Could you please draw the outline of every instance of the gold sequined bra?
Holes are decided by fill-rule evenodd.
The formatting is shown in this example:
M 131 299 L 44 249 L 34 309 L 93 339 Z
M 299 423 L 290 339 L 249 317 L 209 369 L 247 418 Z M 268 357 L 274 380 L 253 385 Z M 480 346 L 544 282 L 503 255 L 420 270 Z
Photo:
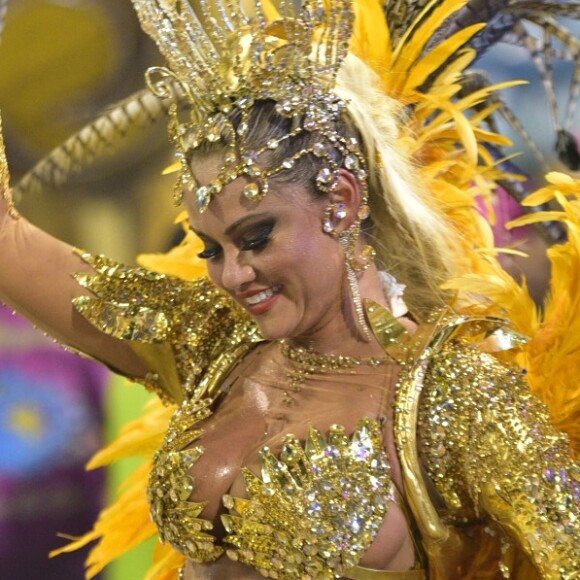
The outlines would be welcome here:
M 359 559 L 370 546 L 387 513 L 390 502 L 403 503 L 390 478 L 390 468 L 384 448 L 380 419 L 362 419 L 350 437 L 341 426 L 333 425 L 326 438 L 312 426 L 303 445 L 294 435 L 287 435 L 277 457 L 265 446 L 261 451 L 261 478 L 243 467 L 247 498 L 224 496 L 223 503 L 230 513 L 221 516 L 227 535 L 222 546 L 217 545 L 211 533 L 212 523 L 198 517 L 206 504 L 189 500 L 194 484 L 190 471 L 203 452 L 201 445 L 191 446 L 187 440 L 198 439 L 202 430 L 190 428 L 185 434 L 183 428 L 209 417 L 207 402 L 184 403 L 175 415 L 163 448 L 156 454 L 148 491 L 153 518 L 159 529 L 161 538 L 194 562 L 201 563 L 214 560 L 224 553 L 230 558 L 253 567 L 267 577 L 284 579 L 307 578 L 425 578 L 424 572 L 417 569 L 405 572 L 375 571 L 358 566 Z

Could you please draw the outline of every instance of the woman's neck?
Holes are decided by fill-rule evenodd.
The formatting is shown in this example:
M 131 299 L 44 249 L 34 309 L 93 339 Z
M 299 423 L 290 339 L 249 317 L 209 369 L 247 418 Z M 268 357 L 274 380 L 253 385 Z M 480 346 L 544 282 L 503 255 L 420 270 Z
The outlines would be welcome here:
M 334 317 L 322 327 L 314 330 L 311 334 L 294 337 L 285 341 L 293 347 L 301 347 L 320 354 L 339 354 L 358 357 L 381 356 L 385 353 L 374 337 L 370 342 L 365 340 L 357 329 L 353 319 L 352 299 L 349 290 L 345 290 L 345 302 L 342 306 L 342 315 Z M 388 306 L 387 300 L 384 295 L 376 266 L 372 266 L 359 276 L 359 287 L 362 300 L 368 298 L 386 307 Z

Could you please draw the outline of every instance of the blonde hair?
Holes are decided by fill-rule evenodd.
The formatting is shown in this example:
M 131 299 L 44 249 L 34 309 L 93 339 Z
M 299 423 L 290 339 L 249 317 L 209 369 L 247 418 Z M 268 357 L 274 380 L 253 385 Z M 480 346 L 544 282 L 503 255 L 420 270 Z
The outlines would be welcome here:
M 459 234 L 421 185 L 415 166 L 405 153 L 400 128 L 406 120 L 402 104 L 388 96 L 380 86 L 381 81 L 371 69 L 354 55 L 349 54 L 338 75 L 336 93 L 347 102 L 348 112 L 362 139 L 368 164 L 369 203 L 371 210 L 371 225 L 368 233 L 371 243 L 377 252 L 379 266 L 392 274 L 401 282 L 407 285 L 405 300 L 414 311 L 427 311 L 448 301 L 448 295 L 439 288 L 440 284 L 451 276 L 456 262 L 456 249 Z

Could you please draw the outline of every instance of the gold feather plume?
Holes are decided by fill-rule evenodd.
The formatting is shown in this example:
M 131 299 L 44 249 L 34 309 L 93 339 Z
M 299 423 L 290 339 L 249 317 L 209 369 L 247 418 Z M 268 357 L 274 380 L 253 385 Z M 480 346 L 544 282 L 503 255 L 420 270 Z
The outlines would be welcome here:
M 185 280 L 192 280 L 207 274 L 206 261 L 197 256 L 203 249 L 203 245 L 201 241 L 188 226 L 187 219 L 188 221 L 187 212 L 183 211 L 175 218 L 175 223 L 182 227 L 184 234 L 182 241 L 177 245 L 165 253 L 142 254 L 138 256 L 138 261 L 140 265 L 154 271 L 170 275 L 179 277 Z
M 561 210 L 529 214 L 513 221 L 511 226 L 519 226 L 547 220 L 559 221 L 565 224 L 569 236 L 566 242 L 554 245 L 547 250 L 551 265 L 551 282 L 537 330 L 533 333 L 526 351 L 529 358 L 529 378 L 531 387 L 549 406 L 553 423 L 558 428 L 568 433 L 576 453 L 580 454 L 580 356 L 580 181 L 559 173 L 551 173 L 546 176 L 549 184 L 530 196 L 524 203 L 528 205 L 533 205 L 554 199 L 560 206 Z
M 580 264 L 579 207 L 580 182 L 555 172 L 547 177 L 550 184 L 529 197 L 524 205 L 533 206 L 553 200 L 560 202 L 561 211 L 533 213 L 514 221 L 512 226 L 557 221 L 566 226 L 568 237 L 565 243 L 552 246 L 548 251 L 552 273 L 550 290 L 543 308 L 539 309 L 528 292 L 525 279 L 519 284 L 504 270 L 497 258 L 498 252 L 508 250 L 495 248 L 489 222 L 483 219 L 475 207 L 475 196 L 492 192 L 499 182 L 521 178 L 500 169 L 488 151 L 485 144 L 500 146 L 510 144 L 501 134 L 485 130 L 482 125 L 500 106 L 494 93 L 514 83 L 484 87 L 462 96 L 460 90 L 475 54 L 473 49 L 464 46 L 480 27 L 474 24 L 423 50 L 429 41 L 428 32 L 459 10 L 464 2 L 427 3 L 399 39 L 410 46 L 383 48 L 381 53 L 373 44 L 374 39 L 381 38 L 379 28 L 386 25 L 378 18 L 379 2 L 357 2 L 358 10 L 365 9 L 365 16 L 357 20 L 355 31 L 356 51 L 373 65 L 385 81 L 385 90 L 411 109 L 408 143 L 421 171 L 427 189 L 470 243 L 458 248 L 458 255 L 467 256 L 463 263 L 464 274 L 444 286 L 475 297 L 474 302 L 464 301 L 461 306 L 468 310 L 498 314 L 508 317 L 518 330 L 531 338 L 515 360 L 528 371 L 531 388 L 548 405 L 554 426 L 568 433 L 575 452 L 580 454 L 580 386 L 577 378 L 580 374 Z M 420 32 L 422 23 L 425 28 L 425 34 Z M 383 38 L 392 38 L 385 32 Z
M 63 547 L 52 552 L 51 556 L 74 551 L 92 542 L 97 541 L 96 545 L 92 548 L 86 562 L 86 577 L 90 579 L 99 573 L 111 562 L 148 539 L 157 535 L 157 530 L 150 517 L 146 493 L 146 487 L 153 454 L 161 446 L 171 415 L 175 412 L 176 406 L 164 406 L 160 400 L 156 398 L 148 402 L 143 416 L 126 424 L 117 438 L 94 456 L 87 466 L 90 469 L 107 466 L 125 458 L 135 456 L 143 458 L 143 462 L 121 485 L 119 494 L 112 504 L 101 512 L 91 531 L 78 538 L 67 537 L 71 541 Z M 157 542 L 153 556 L 153 562 L 144 580 L 175 580 L 177 572 L 185 558 L 170 547 Z
M 487 145 L 498 147 L 512 144 L 506 137 L 487 128 L 486 122 L 499 106 L 496 102 L 485 106 L 487 100 L 501 90 L 520 83 L 515 81 L 480 87 L 463 95 L 470 66 L 478 53 L 467 45 L 486 23 L 477 23 L 461 28 L 434 44 L 433 34 L 467 4 L 466 0 L 432 0 L 420 5 L 414 4 L 405 15 L 407 26 L 402 31 L 399 22 L 390 23 L 379 0 L 364 0 L 355 2 L 356 19 L 350 48 L 357 56 L 370 65 L 383 81 L 383 90 L 400 103 L 406 119 L 399 145 L 406 150 L 417 167 L 425 191 L 463 235 L 458 241 L 458 270 L 467 272 L 489 269 L 489 259 L 481 252 L 473 252 L 474 246 L 492 252 L 493 236 L 489 223 L 475 210 L 476 196 L 489 201 L 496 187 L 496 181 L 522 178 L 500 168 L 489 152 Z M 391 31 L 400 31 L 394 37 Z M 401 15 L 395 12 L 394 19 Z
M 525 279 L 519 284 L 501 268 L 497 261 L 490 256 L 486 256 L 487 267 L 448 282 L 446 286 L 455 290 L 471 292 L 486 296 L 489 300 L 484 306 L 488 312 L 503 315 L 510 319 L 517 330 L 531 338 L 516 358 L 520 365 L 527 370 L 531 389 L 548 405 L 554 426 L 568 433 L 575 453 L 580 456 L 580 332 L 580 200 L 580 181 L 563 174 L 554 172 L 547 175 L 548 184 L 529 196 L 524 202 L 528 207 L 549 201 L 556 201 L 562 209 L 527 214 L 509 223 L 508 227 L 516 227 L 543 221 L 558 221 L 566 226 L 568 236 L 564 243 L 554 245 L 547 250 L 551 265 L 551 279 L 549 291 L 542 308 L 538 308 L 527 291 Z

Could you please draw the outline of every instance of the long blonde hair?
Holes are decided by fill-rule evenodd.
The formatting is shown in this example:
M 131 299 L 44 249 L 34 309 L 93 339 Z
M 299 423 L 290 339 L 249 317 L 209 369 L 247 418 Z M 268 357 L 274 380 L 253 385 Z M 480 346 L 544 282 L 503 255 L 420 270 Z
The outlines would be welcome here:
M 428 310 L 447 301 L 446 293 L 439 288 L 440 284 L 451 276 L 456 260 L 458 233 L 421 184 L 415 166 L 403 149 L 400 127 L 406 120 L 402 104 L 386 95 L 376 74 L 354 55 L 350 54 L 341 68 L 337 81 L 336 93 L 347 102 L 348 112 L 363 141 L 368 165 L 368 180 L 371 214 L 370 239 L 377 252 L 379 265 L 407 285 L 406 300 L 411 308 L 420 311 Z

